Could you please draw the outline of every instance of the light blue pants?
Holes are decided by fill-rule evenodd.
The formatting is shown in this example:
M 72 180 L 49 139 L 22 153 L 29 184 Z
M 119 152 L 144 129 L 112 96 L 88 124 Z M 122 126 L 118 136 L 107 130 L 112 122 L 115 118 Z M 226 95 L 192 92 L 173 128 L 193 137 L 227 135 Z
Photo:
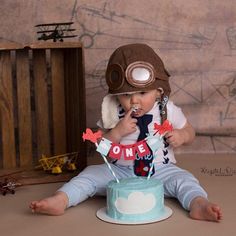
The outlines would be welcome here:
M 207 198 L 207 194 L 204 190 L 199 184 L 199 182 L 192 174 L 187 171 L 180 168 L 173 164 L 166 164 L 168 165 L 155 166 L 155 173 L 151 178 L 157 178 L 163 182 L 164 189 L 164 193 L 166 197 L 172 197 L 177 198 L 183 207 L 187 210 L 189 210 L 191 201 L 196 197 L 200 196 L 206 198 Z M 100 165 L 95 165 L 89 166 L 82 171 L 79 175 L 73 178 L 67 183 L 62 186 L 58 191 L 61 191 L 67 194 L 69 200 L 68 207 L 74 206 L 85 200 L 89 197 L 96 195 L 106 195 L 106 187 L 109 181 L 114 179 L 113 175 L 110 172 L 105 163 Z M 131 177 L 135 176 L 133 172 L 133 166 L 122 166 L 114 164 L 111 164 L 112 168 L 116 174 L 119 179 L 124 178 Z

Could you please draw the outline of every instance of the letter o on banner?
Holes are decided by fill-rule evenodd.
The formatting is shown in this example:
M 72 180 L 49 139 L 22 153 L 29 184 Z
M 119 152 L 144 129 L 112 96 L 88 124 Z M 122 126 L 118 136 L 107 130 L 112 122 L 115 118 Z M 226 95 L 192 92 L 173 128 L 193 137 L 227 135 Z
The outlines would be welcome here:
M 109 154 L 109 157 L 116 159 L 120 159 L 122 152 L 122 147 L 121 145 L 112 143 Z

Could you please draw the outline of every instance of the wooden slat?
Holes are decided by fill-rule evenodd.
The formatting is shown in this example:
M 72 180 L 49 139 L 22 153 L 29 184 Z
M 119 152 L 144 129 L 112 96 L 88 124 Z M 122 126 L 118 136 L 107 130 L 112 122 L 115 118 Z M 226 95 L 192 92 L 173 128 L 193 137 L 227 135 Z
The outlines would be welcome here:
M 0 51 L 11 50 L 19 49 L 23 49 L 23 45 L 19 43 L 7 42 L 1 42 L 0 47 Z
M 66 108 L 66 114 L 67 138 L 67 146 L 68 152 L 78 151 L 79 146 L 77 145 L 75 148 L 75 137 L 74 133 L 78 132 L 77 131 L 77 128 L 74 123 L 75 122 L 73 118 L 76 114 L 75 115 L 74 105 L 75 107 L 77 103 L 77 99 L 73 100 L 74 95 L 74 91 L 73 90 L 77 88 L 75 88 L 73 83 L 74 79 L 73 77 L 77 75 L 74 72 L 76 72 L 72 69 L 74 66 L 75 61 L 74 60 L 72 52 L 71 54 L 71 49 L 67 49 L 69 50 L 65 50 L 64 56 L 65 58 L 65 88 Z
M 29 65 L 28 50 L 16 50 L 16 65 L 17 87 L 18 110 L 19 132 L 19 141 L 20 163 L 21 166 L 27 166 L 32 164 L 32 134 L 31 111 L 31 107 L 30 84 L 30 78 Z
M 36 124 L 37 142 L 37 156 L 39 157 L 43 154 L 47 155 L 47 156 L 51 155 L 50 150 L 50 139 L 49 116 L 49 102 L 48 98 L 47 77 L 46 51 L 43 49 L 41 50 L 34 50 L 33 53 L 33 69 L 34 77 L 35 99 Z
M 78 138 L 79 145 L 81 148 L 81 164 L 84 169 L 87 165 L 87 153 L 86 144 L 82 139 L 82 133 L 86 128 L 86 103 L 85 98 L 86 100 L 85 81 L 85 74 L 84 57 L 83 48 L 78 48 L 80 49 L 77 49 L 78 54 L 77 55 L 77 63 L 78 67 L 77 68 L 77 72 L 78 76 L 75 82 L 76 82 L 78 90 L 78 95 L 79 93 L 78 100 L 79 108 L 77 114 L 75 118 L 79 125 L 79 132 L 76 134 L 80 136 Z
M 59 48 L 57 49 L 70 48 L 78 48 L 82 47 L 82 45 L 79 41 L 75 42 L 52 42 L 49 41 L 45 42 L 36 42 L 30 45 L 26 45 L 24 46 L 32 49 L 55 49 Z
M 14 123 L 13 100 L 12 77 L 11 68 L 10 51 L 2 51 L 0 54 L 0 113 L 1 117 L 0 121 L 3 123 L 0 126 L 2 129 L 2 143 L 2 150 L 3 158 L 2 162 L 3 168 L 12 168 L 16 167 L 16 160 L 14 130 Z
M 52 49 L 51 52 L 51 73 L 52 85 L 52 89 L 53 123 L 53 136 L 54 150 L 54 154 L 57 154 L 66 153 L 66 132 L 65 109 L 65 102 L 64 79 L 64 68 L 63 51 L 58 49 Z
M 76 49 L 69 49 L 65 50 L 65 71 L 66 105 L 66 110 L 67 118 L 66 116 L 67 124 L 67 145 L 68 151 L 79 151 L 79 165 L 82 170 L 87 164 L 86 151 L 86 143 L 82 139 L 82 134 L 86 128 L 86 119 L 85 96 L 85 86 L 84 75 L 83 52 L 81 47 Z
M 43 184 L 46 183 L 66 182 L 70 180 L 74 176 L 78 175 L 79 171 L 80 170 L 78 170 L 71 172 L 64 171 L 59 175 L 54 175 L 49 172 L 47 172 L 43 170 L 35 170 L 34 168 L 26 167 L 24 168 L 20 168 L 6 169 L 0 170 L 0 179 L 2 180 L 5 178 L 7 178 L 15 180 L 23 185 Z

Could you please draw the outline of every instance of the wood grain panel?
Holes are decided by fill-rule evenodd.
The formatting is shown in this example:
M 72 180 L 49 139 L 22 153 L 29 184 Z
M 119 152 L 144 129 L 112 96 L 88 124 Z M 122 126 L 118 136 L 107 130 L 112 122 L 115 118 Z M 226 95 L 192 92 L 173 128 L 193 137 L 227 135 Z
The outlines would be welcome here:
M 50 139 L 49 116 L 49 105 L 48 94 L 47 75 L 46 52 L 46 50 L 34 50 L 33 53 L 33 66 L 35 97 L 36 128 L 37 144 L 37 153 L 39 158 L 43 154 L 48 155 L 52 154 L 50 152 Z
M 66 132 L 65 109 L 65 102 L 64 79 L 64 59 L 62 50 L 56 49 L 52 49 L 51 52 L 51 69 L 52 91 L 52 105 L 53 113 L 52 111 L 53 117 L 53 136 L 54 150 L 54 154 L 59 154 L 66 153 Z
M 32 134 L 31 103 L 30 86 L 30 82 L 29 61 L 28 50 L 24 49 L 25 50 L 16 50 L 16 65 L 17 87 L 18 110 L 19 132 L 19 144 L 20 162 L 20 166 L 27 166 L 32 164 Z
M 66 111 L 67 117 L 66 115 L 67 125 L 67 147 L 69 151 L 77 151 L 80 153 L 79 164 L 82 169 L 86 166 L 86 142 L 83 142 L 82 138 L 82 134 L 86 128 L 86 120 L 85 97 L 85 90 L 84 69 L 83 52 L 81 47 L 76 49 L 65 49 L 65 77 L 66 99 Z
M 2 141 L 2 166 L 7 169 L 16 167 L 16 153 L 15 146 L 14 123 L 13 100 L 12 76 L 10 55 L 10 51 L 1 51 L 0 54 L 0 115 L 1 117 L 0 122 L 2 122 L 0 126 L 1 127 Z

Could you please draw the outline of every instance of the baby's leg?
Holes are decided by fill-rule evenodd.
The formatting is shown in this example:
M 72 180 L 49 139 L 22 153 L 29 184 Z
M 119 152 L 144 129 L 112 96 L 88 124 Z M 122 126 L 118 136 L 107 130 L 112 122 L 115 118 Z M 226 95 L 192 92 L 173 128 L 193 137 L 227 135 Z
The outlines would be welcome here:
M 106 195 L 106 188 L 107 184 L 110 180 L 114 180 L 114 178 L 107 166 L 106 164 L 103 164 L 99 165 L 93 165 L 89 166 L 83 170 L 80 174 L 72 179 L 67 183 L 60 188 L 59 191 L 61 191 L 67 194 L 69 200 L 68 203 L 68 207 L 75 206 L 82 202 L 88 198 L 94 196 L 95 194 L 100 195 Z M 112 165 L 114 172 L 119 172 L 119 170 L 117 170 L 116 166 Z
M 48 198 L 43 199 L 39 201 L 35 201 L 31 202 L 30 207 L 32 210 L 34 212 L 52 215 L 60 215 L 64 213 L 65 209 L 69 207 L 74 206 L 85 200 L 89 197 L 91 197 L 96 194 L 101 195 L 106 195 L 106 185 L 110 180 L 114 180 L 114 176 L 110 172 L 105 163 L 101 165 L 94 165 L 88 167 L 84 170 L 77 176 L 73 178 L 67 183 L 60 188 L 56 193 L 56 194 Z M 128 177 L 130 170 L 113 165 L 111 165 L 118 178 Z
M 218 221 L 222 218 L 222 214 L 220 209 L 217 205 L 212 203 L 207 200 L 207 194 L 204 189 L 200 186 L 199 181 L 190 173 L 174 165 L 170 164 L 171 165 L 162 166 L 158 168 L 156 177 L 162 180 L 164 184 L 165 195 L 170 197 L 174 197 L 178 199 L 183 207 L 190 212 L 190 217 L 194 219 L 203 220 Z

